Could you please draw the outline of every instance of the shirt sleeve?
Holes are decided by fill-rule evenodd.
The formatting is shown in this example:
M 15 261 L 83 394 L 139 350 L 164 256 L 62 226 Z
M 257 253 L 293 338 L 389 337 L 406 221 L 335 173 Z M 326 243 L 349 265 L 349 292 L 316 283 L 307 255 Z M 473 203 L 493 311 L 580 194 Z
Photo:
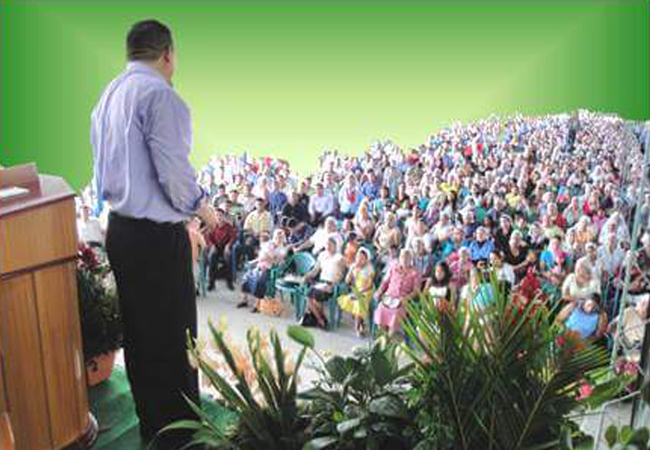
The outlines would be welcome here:
M 323 215 L 329 215 L 333 213 L 334 209 L 334 197 L 331 195 L 327 195 L 326 198 L 326 211 Z
M 261 230 L 259 231 L 266 232 L 270 232 L 273 226 L 271 214 L 267 211 L 263 216 L 260 221 L 261 223 Z
M 308 204 L 308 212 L 310 215 L 314 215 L 315 213 L 315 204 L 314 206 L 315 201 L 315 197 L 310 197 Z
M 231 228 L 230 226 L 230 234 L 228 242 L 228 245 L 232 244 L 236 241 L 238 234 L 236 227 L 232 226 Z
M 244 222 L 243 229 L 244 227 L 244 230 L 248 231 L 252 230 L 254 222 L 253 213 L 252 211 L 251 213 L 249 213 Z
M 171 89 L 161 89 L 153 92 L 147 106 L 145 125 L 145 138 L 150 149 L 152 161 L 156 171 L 158 179 L 163 191 L 175 209 L 186 214 L 194 214 L 199 207 L 205 193 L 198 183 L 195 172 L 188 159 L 192 144 L 191 119 L 189 110 L 180 97 Z

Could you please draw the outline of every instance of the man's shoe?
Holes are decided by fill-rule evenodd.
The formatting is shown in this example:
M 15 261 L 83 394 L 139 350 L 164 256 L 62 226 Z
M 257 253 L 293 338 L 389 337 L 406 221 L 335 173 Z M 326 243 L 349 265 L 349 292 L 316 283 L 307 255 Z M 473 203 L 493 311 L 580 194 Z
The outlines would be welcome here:
M 328 331 L 329 329 L 329 323 L 327 317 L 326 319 L 325 317 L 324 322 L 321 326 L 319 323 L 320 328 L 325 331 Z
M 248 305 L 249 304 L 245 301 L 241 301 L 243 302 L 238 303 L 236 307 L 239 308 L 246 308 Z
M 210 290 L 210 292 L 215 290 L 215 284 L 210 284 L 207 289 L 209 292 Z
M 227 280 L 227 288 L 232 291 L 235 289 L 234 284 L 232 280 Z

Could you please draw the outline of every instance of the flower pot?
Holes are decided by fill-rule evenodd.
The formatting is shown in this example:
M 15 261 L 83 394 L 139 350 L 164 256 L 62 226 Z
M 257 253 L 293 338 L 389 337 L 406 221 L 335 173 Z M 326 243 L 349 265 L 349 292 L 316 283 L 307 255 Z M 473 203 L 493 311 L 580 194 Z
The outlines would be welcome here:
M 112 351 L 112 352 L 100 355 L 93 358 L 86 363 L 87 375 L 87 382 L 90 387 L 97 385 L 110 378 L 115 363 L 116 351 Z

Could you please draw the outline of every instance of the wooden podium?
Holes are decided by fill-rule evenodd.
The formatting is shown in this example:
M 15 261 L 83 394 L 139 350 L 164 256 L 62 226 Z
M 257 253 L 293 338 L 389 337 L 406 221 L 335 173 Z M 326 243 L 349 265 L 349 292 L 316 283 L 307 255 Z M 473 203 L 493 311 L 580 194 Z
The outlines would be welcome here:
M 91 448 L 97 436 L 97 423 L 88 410 L 84 358 L 82 348 L 75 269 L 78 243 L 77 239 L 74 192 L 61 178 L 37 174 L 36 166 L 32 164 L 0 171 L 0 190 L 13 186 L 27 188 L 29 193 L 10 198 L 0 199 L 0 416 L 7 412 L 15 440 L 15 450 L 65 450 Z

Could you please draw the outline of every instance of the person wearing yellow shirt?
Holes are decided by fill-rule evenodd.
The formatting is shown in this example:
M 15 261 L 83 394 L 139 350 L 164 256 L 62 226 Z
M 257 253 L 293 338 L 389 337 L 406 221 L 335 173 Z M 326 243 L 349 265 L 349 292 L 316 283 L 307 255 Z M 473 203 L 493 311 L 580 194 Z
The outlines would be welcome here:
M 261 198 L 257 198 L 255 205 L 255 210 L 248 214 L 244 223 L 244 231 L 256 238 L 259 238 L 260 234 L 265 232 L 270 234 L 273 224 L 271 213 L 266 208 L 266 201 Z
M 259 248 L 262 235 L 270 236 L 273 225 L 271 213 L 267 209 L 267 202 L 262 198 L 255 199 L 255 209 L 248 213 L 243 226 L 244 235 L 240 242 L 234 242 L 232 250 L 232 269 L 233 273 L 232 277 L 234 280 L 236 271 L 243 261 L 254 259 Z
M 505 196 L 509 206 L 514 209 L 518 209 L 522 198 L 518 191 L 514 190 L 513 190 Z

